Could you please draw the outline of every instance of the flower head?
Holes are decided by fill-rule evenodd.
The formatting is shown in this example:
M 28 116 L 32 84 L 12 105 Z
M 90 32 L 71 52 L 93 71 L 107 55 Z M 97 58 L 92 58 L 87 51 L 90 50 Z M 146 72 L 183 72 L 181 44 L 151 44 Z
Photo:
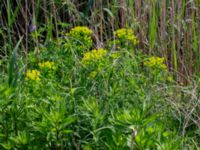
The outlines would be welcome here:
M 69 38 L 70 47 L 71 45 L 75 46 L 76 51 L 81 54 L 85 51 L 90 49 L 92 46 L 93 42 L 91 36 L 93 32 L 88 27 L 82 26 L 79 26 L 72 28 L 70 32 L 68 33 L 67 34 L 67 35 Z
M 45 68 L 55 70 L 56 69 L 55 64 L 54 62 L 47 61 L 45 62 L 39 63 L 39 67 L 41 68 Z
M 73 28 L 72 28 L 70 32 L 67 34 L 70 36 L 91 36 L 92 34 L 92 29 L 91 31 L 88 27 L 82 26 L 77 26 Z
M 114 35 L 120 40 L 118 41 L 125 42 L 127 42 L 125 41 L 132 43 L 134 45 L 136 45 L 138 42 L 137 38 L 134 34 L 134 31 L 131 29 L 121 28 L 123 29 L 118 29 L 118 30 L 114 32 Z
M 29 26 L 29 32 L 32 32 L 36 30 L 37 28 L 37 26 L 32 24 L 32 25 Z
M 101 49 L 96 50 L 96 49 L 93 50 L 89 52 L 84 53 L 84 55 L 82 61 L 84 64 L 88 64 L 92 61 L 100 60 L 101 59 L 107 54 L 107 50 L 101 48 Z
M 26 78 L 24 79 L 28 80 L 39 81 L 40 79 L 40 71 L 33 69 L 35 70 L 28 70 L 26 73 Z
M 148 60 L 144 62 L 144 66 L 151 68 L 158 68 L 164 70 L 168 69 L 167 68 L 166 64 L 164 63 L 165 59 L 164 58 L 152 56 L 153 57 L 148 58 Z

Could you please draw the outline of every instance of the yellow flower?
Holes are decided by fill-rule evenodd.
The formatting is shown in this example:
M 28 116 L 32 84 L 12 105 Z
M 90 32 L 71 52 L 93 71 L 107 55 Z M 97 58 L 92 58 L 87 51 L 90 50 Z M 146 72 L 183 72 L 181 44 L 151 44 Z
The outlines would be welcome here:
M 118 29 L 118 30 L 114 32 L 114 35 L 121 41 L 128 41 L 135 45 L 138 43 L 137 37 L 135 36 L 133 30 L 131 29 L 121 28 L 123 29 Z
M 81 54 L 85 51 L 90 49 L 91 48 L 93 44 L 93 40 L 92 40 L 91 36 L 93 32 L 88 27 L 82 26 L 79 26 L 72 28 L 69 33 L 65 34 L 69 37 L 69 42 L 70 46 L 72 45 L 76 47 L 75 50 L 80 54 Z
M 151 68 L 159 68 L 165 71 L 167 70 L 167 67 L 165 63 L 164 62 L 164 58 L 152 56 L 153 57 L 148 58 L 148 60 L 144 62 L 144 66 Z
M 77 26 L 73 28 L 72 28 L 70 32 L 68 32 L 70 33 L 66 35 L 73 36 L 81 35 L 84 36 L 91 36 L 93 32 L 92 33 L 92 29 L 91 31 L 88 27 L 82 26 Z
M 47 61 L 45 62 L 39 63 L 39 67 L 41 68 L 45 68 L 55 70 L 56 69 L 55 64 L 54 62 Z
M 40 71 L 36 70 L 28 70 L 26 73 L 26 80 L 30 80 L 39 81 L 40 79 Z
M 98 60 L 103 58 L 107 53 L 107 50 L 101 48 L 101 49 L 96 50 L 96 49 L 93 50 L 89 52 L 84 53 L 84 55 L 82 61 L 84 64 L 88 64 L 92 61 Z

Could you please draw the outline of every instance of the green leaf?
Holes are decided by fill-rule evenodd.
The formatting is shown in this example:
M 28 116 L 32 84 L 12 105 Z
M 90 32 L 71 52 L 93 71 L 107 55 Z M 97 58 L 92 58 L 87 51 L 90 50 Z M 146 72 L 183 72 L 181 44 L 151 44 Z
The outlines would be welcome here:
M 17 51 L 21 42 L 23 38 L 22 36 L 16 45 L 13 51 L 13 53 L 10 60 L 9 67 L 9 77 L 8 81 L 9 87 L 14 86 L 14 79 L 15 81 L 18 79 L 14 78 L 17 76 L 16 72 L 15 68 L 16 69 L 15 67 L 17 58 Z

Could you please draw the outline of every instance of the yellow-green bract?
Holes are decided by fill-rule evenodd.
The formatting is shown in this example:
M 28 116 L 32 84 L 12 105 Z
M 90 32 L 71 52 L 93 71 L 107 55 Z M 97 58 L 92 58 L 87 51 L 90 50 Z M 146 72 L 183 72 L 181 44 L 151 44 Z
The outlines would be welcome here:
M 148 60 L 144 62 L 144 66 L 151 68 L 153 67 L 158 68 L 159 68 L 165 71 L 167 68 L 166 64 L 163 62 L 165 61 L 164 58 L 153 56 L 149 58 L 148 59 Z
M 45 62 L 39 63 L 39 67 L 41 68 L 45 68 L 52 69 L 52 70 L 57 69 L 55 67 L 55 63 L 53 62 L 47 61 Z
M 124 42 L 127 41 L 133 44 L 134 45 L 136 45 L 138 42 L 137 38 L 134 34 L 133 30 L 131 29 L 121 28 L 123 29 L 118 29 L 118 30 L 114 32 L 114 34 L 119 40 Z
M 82 61 L 83 63 L 87 65 L 88 63 L 89 65 L 91 61 L 93 61 L 101 59 L 107 54 L 107 50 L 101 48 L 101 49 L 96 50 L 96 49 L 93 50 L 89 52 L 84 53 L 84 55 Z
M 26 80 L 30 80 L 39 81 L 40 79 L 40 71 L 39 71 L 35 69 L 33 70 L 28 70 L 26 73 Z
M 77 51 L 80 55 L 81 54 L 85 51 L 89 50 L 92 47 L 93 43 L 92 39 L 91 37 L 93 32 L 88 27 L 82 26 L 78 26 L 73 28 L 72 28 L 69 33 L 66 34 L 68 38 L 68 41 L 69 47 L 73 47 L 73 49 L 76 49 L 76 53 Z

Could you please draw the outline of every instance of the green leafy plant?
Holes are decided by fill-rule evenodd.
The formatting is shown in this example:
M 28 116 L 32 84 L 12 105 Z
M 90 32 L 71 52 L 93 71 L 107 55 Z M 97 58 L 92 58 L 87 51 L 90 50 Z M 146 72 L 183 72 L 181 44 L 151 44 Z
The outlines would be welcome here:
M 199 108 L 194 106 L 198 101 L 198 96 L 195 97 L 196 93 L 184 94 L 190 91 L 195 91 L 185 87 L 178 86 L 173 82 L 169 82 L 170 73 L 168 71 L 164 58 L 156 56 L 150 57 L 135 47 L 139 41 L 130 29 L 121 29 L 115 32 L 116 39 L 112 41 L 118 44 L 119 48 L 113 51 L 106 45 L 107 49 L 99 48 L 91 50 L 93 43 L 91 37 L 92 31 L 85 27 L 78 26 L 74 28 L 67 33 L 67 37 L 63 38 L 62 37 L 46 42 L 33 51 L 29 52 L 26 59 L 22 58 L 18 59 L 16 53 L 20 43 L 18 43 L 11 58 L 8 71 L 0 74 L 0 139 L 0 149 L 83 149 L 87 150 L 94 149 L 115 149 L 119 150 L 134 149 L 142 150 L 145 149 L 181 149 L 185 147 L 192 148 L 196 147 L 190 143 L 198 141 L 197 124 L 192 120 L 197 116 Z M 185 103 L 190 102 L 188 109 L 183 109 L 183 100 Z M 189 110 L 195 110 L 190 113 L 190 119 L 184 115 Z M 195 134 L 196 139 L 190 139 L 191 134 Z M 15 70 L 15 64 L 19 64 L 18 71 Z M 188 128 L 191 123 L 192 128 Z

